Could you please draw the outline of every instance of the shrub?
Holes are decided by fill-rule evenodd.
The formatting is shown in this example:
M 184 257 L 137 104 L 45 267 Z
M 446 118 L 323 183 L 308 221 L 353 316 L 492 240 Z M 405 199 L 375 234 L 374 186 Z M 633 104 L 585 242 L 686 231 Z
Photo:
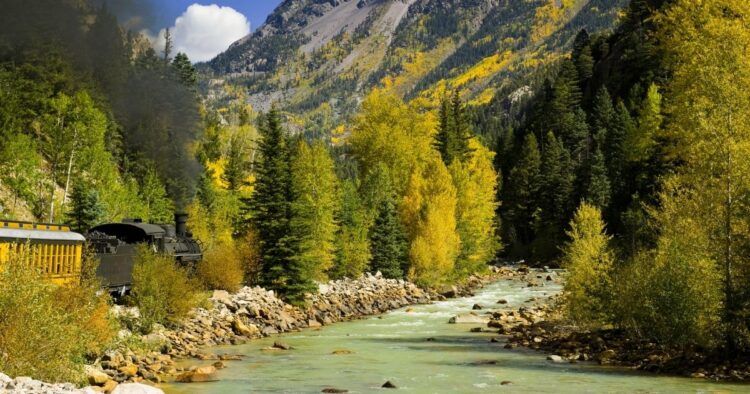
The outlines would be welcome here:
M 584 202 L 578 209 L 571 223 L 571 228 L 568 234 L 571 242 L 564 248 L 563 265 L 569 272 L 564 287 L 564 299 L 568 315 L 575 321 L 582 324 L 595 324 L 609 322 L 611 302 L 611 272 L 614 259 L 609 245 L 610 237 L 604 233 L 604 226 L 599 209 Z
M 204 252 L 203 260 L 197 265 L 197 276 L 207 289 L 213 289 L 226 290 L 230 292 L 235 292 L 240 288 L 244 280 L 245 274 L 243 264 L 242 257 L 234 241 L 229 242 L 221 242 L 212 247 Z
M 257 235 L 257 233 L 251 230 L 247 232 L 247 234 L 235 241 L 239 256 L 242 263 L 245 276 L 244 282 L 250 284 L 256 284 L 261 270 L 261 257 L 259 243 L 260 241 Z
M 143 244 L 138 249 L 133 271 L 133 282 L 129 302 L 134 306 L 138 306 L 141 316 L 139 329 L 144 333 L 150 332 L 154 324 L 158 323 L 167 326 L 174 326 L 187 316 L 188 314 L 199 302 L 199 284 L 189 276 L 187 270 L 178 266 L 173 257 L 155 253 Z
M 83 378 L 82 369 L 86 356 L 101 350 L 112 340 L 116 331 L 109 313 L 108 295 L 97 295 L 98 286 L 92 278 L 86 278 L 81 285 L 57 286 L 44 279 L 39 273 L 29 268 L 28 259 L 30 255 L 27 250 L 11 256 L 9 263 L 0 269 L 0 370 L 11 376 L 28 376 L 52 382 L 70 381 L 79 383 Z
M 722 294 L 723 284 L 711 252 L 711 237 L 700 220 L 691 217 L 693 207 L 686 200 L 690 196 L 673 193 L 662 195 L 660 210 L 650 212 L 660 232 L 655 250 L 636 255 L 617 277 L 617 324 L 636 334 L 666 345 L 681 346 L 698 345 L 708 347 L 715 345 L 720 334 L 720 313 L 723 303 Z M 666 190 L 672 190 L 668 182 Z

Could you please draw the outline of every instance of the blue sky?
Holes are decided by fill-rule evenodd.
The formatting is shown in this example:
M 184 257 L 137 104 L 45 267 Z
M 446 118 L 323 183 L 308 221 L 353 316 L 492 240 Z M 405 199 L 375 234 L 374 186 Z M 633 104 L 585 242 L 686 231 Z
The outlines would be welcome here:
M 250 21 L 253 31 L 257 28 L 264 22 L 266 18 L 280 2 L 282 0 L 217 0 L 213 1 L 191 0 L 154 0 L 156 21 L 160 28 L 171 26 L 176 18 L 186 10 L 189 5 L 196 3 L 203 5 L 215 4 L 221 6 L 229 6 L 246 16 Z

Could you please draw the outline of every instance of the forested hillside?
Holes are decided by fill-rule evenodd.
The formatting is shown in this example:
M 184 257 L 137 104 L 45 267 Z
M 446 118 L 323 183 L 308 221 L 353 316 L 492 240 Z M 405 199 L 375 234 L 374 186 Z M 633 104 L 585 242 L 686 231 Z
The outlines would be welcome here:
M 147 220 L 168 221 L 175 206 L 184 207 L 192 197 L 200 167 L 190 147 L 200 134 L 201 120 L 193 67 L 185 56 L 152 49 L 144 38 L 122 30 L 117 21 L 106 9 L 92 2 L 33 1 L 4 1 L 0 25 L 0 216 L 8 218 L 49 221 L 74 220 L 82 227 L 95 222 L 118 220 L 124 217 L 142 217 Z
M 337 126 L 344 123 L 371 89 L 383 85 L 403 99 L 420 98 L 435 109 L 444 94 L 460 88 L 461 97 L 473 105 L 488 103 L 496 94 L 502 97 L 533 82 L 533 78 L 565 54 L 579 29 L 587 28 L 592 33 L 612 28 L 626 0 L 566 0 L 502 1 L 470 0 L 464 1 L 420 0 L 326 1 L 288 0 L 283 2 L 257 31 L 238 42 L 201 68 L 213 74 L 216 80 L 247 88 L 249 102 L 258 110 L 268 110 L 270 102 L 279 102 L 294 114 L 292 125 L 295 129 L 328 133 L 327 124 Z M 218 99 L 224 95 L 214 84 L 212 91 Z

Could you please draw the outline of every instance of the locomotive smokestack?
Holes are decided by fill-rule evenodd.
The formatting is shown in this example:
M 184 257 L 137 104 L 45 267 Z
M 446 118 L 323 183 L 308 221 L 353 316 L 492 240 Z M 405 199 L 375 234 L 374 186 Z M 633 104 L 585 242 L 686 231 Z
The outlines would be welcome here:
M 174 218 L 175 216 L 175 225 L 176 235 L 180 237 L 186 237 L 187 233 L 187 226 L 188 214 L 184 213 L 175 213 Z

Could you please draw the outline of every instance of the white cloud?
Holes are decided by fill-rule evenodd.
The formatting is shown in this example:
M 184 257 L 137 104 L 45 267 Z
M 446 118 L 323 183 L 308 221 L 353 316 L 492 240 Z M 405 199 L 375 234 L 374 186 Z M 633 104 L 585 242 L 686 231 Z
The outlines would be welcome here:
M 219 6 L 214 4 L 209 5 L 191 4 L 183 14 L 176 19 L 174 25 L 170 28 L 173 44 L 172 56 L 179 52 L 186 53 L 193 62 L 207 61 L 228 48 L 230 44 L 250 33 L 250 23 L 244 15 L 229 7 Z M 163 50 L 165 29 L 162 29 L 157 38 L 151 40 L 155 48 L 159 51 Z

